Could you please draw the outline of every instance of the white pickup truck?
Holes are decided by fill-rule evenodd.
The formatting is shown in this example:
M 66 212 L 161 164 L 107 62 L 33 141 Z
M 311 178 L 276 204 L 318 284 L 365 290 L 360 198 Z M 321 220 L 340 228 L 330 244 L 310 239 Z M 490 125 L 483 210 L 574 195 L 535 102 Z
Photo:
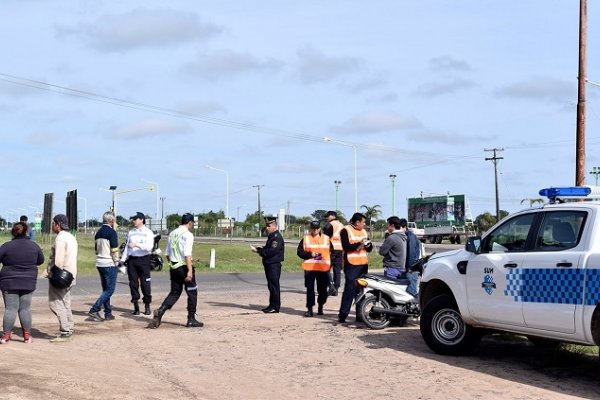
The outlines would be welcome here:
M 537 344 L 553 345 L 562 342 L 595 345 L 600 344 L 600 203 L 586 201 L 557 203 L 569 196 L 583 196 L 590 191 L 587 187 L 542 189 L 540 195 L 549 197 L 551 203 L 518 212 L 507 217 L 495 225 L 482 237 L 469 237 L 464 249 L 435 254 L 426 263 L 420 286 L 420 299 L 421 311 L 420 328 L 422 336 L 429 347 L 439 354 L 458 355 L 471 351 L 483 333 L 496 330 L 524 335 Z
M 414 233 L 417 238 L 422 242 L 426 241 L 425 240 L 425 233 L 423 228 L 418 228 L 415 222 L 408 222 L 407 224 L 407 228 Z

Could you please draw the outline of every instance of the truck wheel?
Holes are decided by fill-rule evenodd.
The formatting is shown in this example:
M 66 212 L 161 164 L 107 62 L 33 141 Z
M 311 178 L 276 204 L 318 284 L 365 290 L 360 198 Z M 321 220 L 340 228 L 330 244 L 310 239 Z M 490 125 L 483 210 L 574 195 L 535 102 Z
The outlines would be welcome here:
M 457 244 L 461 244 L 461 237 L 460 235 L 456 235 L 455 239 L 455 243 Z
M 442 235 L 438 235 L 436 238 L 436 242 L 437 244 L 441 244 L 443 239 L 443 236 Z
M 381 298 L 380 302 L 377 301 L 377 297 L 373 295 L 367 295 L 359 305 L 359 312 L 362 316 L 362 320 L 369 328 L 377 330 L 382 329 L 386 327 L 390 324 L 390 316 L 388 315 L 379 313 L 372 310 L 374 306 L 376 306 L 387 309 L 390 309 L 389 303 L 383 298 Z
M 436 240 L 436 237 L 434 236 L 428 236 L 427 239 L 430 242 L 428 243 L 434 244 Z
M 466 324 L 463 320 L 453 299 L 447 293 L 434 298 L 426 304 L 421 315 L 420 322 L 420 328 L 421 334 L 424 340 L 429 347 L 438 354 L 449 355 L 462 355 L 468 353 L 481 338 L 481 333 L 476 329 Z
M 454 236 L 450 236 L 449 240 L 451 244 L 455 244 L 455 238 Z

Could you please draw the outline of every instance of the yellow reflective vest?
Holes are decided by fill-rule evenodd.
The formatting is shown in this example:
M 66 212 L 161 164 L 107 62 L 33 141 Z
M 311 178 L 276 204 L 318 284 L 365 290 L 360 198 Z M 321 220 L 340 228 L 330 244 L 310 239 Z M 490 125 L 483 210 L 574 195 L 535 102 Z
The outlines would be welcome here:
M 351 265 L 368 265 L 368 255 L 366 249 L 362 247 L 357 250 L 353 251 L 346 251 L 346 258 Z M 355 244 L 361 242 L 369 237 L 366 230 L 356 230 L 353 226 L 349 224 L 345 228 L 348 233 L 348 237 L 350 244 Z

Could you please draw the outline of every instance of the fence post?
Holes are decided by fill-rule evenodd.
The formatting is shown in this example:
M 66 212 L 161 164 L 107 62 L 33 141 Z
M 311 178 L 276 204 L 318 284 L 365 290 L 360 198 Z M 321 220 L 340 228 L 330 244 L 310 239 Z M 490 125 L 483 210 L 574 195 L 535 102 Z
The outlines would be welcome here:
M 210 253 L 209 268 L 214 269 L 215 267 L 216 252 L 214 248 L 211 248 Z

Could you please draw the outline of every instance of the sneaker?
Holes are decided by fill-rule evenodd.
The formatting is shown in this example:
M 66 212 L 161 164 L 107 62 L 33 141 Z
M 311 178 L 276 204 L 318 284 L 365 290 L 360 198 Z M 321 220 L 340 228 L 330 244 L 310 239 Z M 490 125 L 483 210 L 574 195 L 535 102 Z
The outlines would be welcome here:
M 71 341 L 73 334 L 74 333 L 71 332 L 67 333 L 62 333 L 58 336 L 50 340 L 51 343 L 56 343 L 67 342 Z
M 27 331 L 23 330 L 23 339 L 24 343 L 32 343 L 33 340 L 30 332 L 31 331 Z
M 9 333 L 5 333 L 0 339 L 0 344 L 5 344 L 9 341 L 10 341 L 12 334 L 12 332 L 7 332 Z
M 115 320 L 115 316 L 111 314 L 107 314 L 104 319 L 106 320 L 104 321 L 110 321 Z
M 95 312 L 89 311 L 88 314 L 89 317 L 96 321 L 100 321 L 98 322 L 104 321 L 104 320 L 101 316 L 99 312 Z

